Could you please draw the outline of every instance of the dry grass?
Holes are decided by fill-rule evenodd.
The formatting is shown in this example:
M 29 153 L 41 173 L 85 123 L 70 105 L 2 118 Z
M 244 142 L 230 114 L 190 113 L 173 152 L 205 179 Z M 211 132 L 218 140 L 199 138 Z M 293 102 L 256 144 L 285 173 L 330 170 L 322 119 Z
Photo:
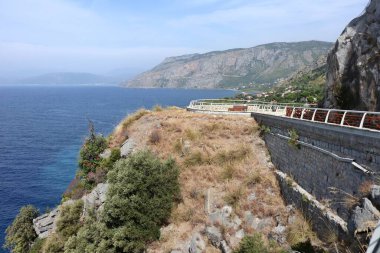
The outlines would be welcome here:
M 170 225 L 161 241 L 153 243 L 149 248 L 148 252 L 165 252 L 187 241 L 192 233 L 199 227 L 203 228 L 207 221 L 205 206 L 205 194 L 211 188 L 213 197 L 212 208 L 220 208 L 227 204 L 235 206 L 234 213 L 242 218 L 244 211 L 250 210 L 259 217 L 266 217 L 272 215 L 286 215 L 285 208 L 275 176 L 269 165 L 266 149 L 259 137 L 258 124 L 251 118 L 197 114 L 174 108 L 166 109 L 145 113 L 138 113 L 139 119 L 135 116 L 127 120 L 127 129 L 123 128 L 136 143 L 136 150 L 149 148 L 160 157 L 165 159 L 171 157 L 176 160 L 180 168 L 180 180 L 182 200 L 173 210 L 170 220 Z M 160 142 L 150 142 L 150 133 L 156 129 L 160 133 Z M 248 196 L 254 192 L 257 197 L 256 201 L 248 200 Z
M 290 224 L 288 227 L 287 236 L 287 240 L 290 245 L 295 245 L 301 242 L 305 242 L 305 241 L 309 240 L 313 241 L 316 240 L 316 236 L 314 232 L 311 229 L 311 222 L 305 219 L 300 216 L 296 219 L 294 223 Z
M 151 111 L 149 111 L 144 109 L 140 109 L 134 113 L 129 115 L 121 121 L 121 123 L 117 125 L 110 137 L 110 142 L 109 140 L 110 146 L 111 148 L 120 146 L 128 137 L 127 132 L 128 128 L 135 122 Z

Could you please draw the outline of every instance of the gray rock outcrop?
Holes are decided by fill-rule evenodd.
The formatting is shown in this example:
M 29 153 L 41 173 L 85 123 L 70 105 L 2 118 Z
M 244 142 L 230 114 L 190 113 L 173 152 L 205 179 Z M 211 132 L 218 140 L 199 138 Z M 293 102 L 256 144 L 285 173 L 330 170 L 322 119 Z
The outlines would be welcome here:
M 120 153 L 121 157 L 125 157 L 129 155 L 132 152 L 135 145 L 134 140 L 130 138 L 126 140 L 122 145 L 120 149 Z
M 75 201 L 71 200 L 68 200 L 50 212 L 45 214 L 38 217 L 33 220 L 33 226 L 39 238 L 45 238 L 55 231 L 56 227 L 56 223 L 59 217 L 61 207 L 63 206 L 72 204 Z M 93 208 L 97 212 L 101 210 L 106 199 L 106 195 L 108 188 L 108 184 L 104 183 L 99 183 L 89 194 L 82 196 L 83 204 L 83 215 L 87 215 L 88 211 Z
M 367 232 L 376 227 L 376 225 L 378 222 L 380 218 L 380 212 L 374 207 L 369 199 L 365 198 L 362 201 L 360 206 L 356 206 L 354 210 L 348 223 L 348 227 L 354 234 L 362 232 Z
M 352 20 L 344 30 L 336 42 L 335 46 L 328 56 L 327 63 L 326 88 L 325 93 L 324 106 L 330 108 L 355 109 L 361 110 L 380 111 L 380 84 L 379 80 L 380 62 L 380 0 L 371 0 L 362 15 Z
M 272 43 L 244 49 L 234 49 L 223 51 L 219 51 L 202 54 L 195 54 L 168 58 L 151 70 L 143 73 L 123 85 L 133 87 L 172 87 L 195 88 L 234 87 L 240 85 L 246 85 L 252 83 L 273 83 L 289 76 L 301 69 L 316 62 L 322 55 L 326 55 L 333 45 L 331 42 L 310 41 L 305 42 L 287 43 Z

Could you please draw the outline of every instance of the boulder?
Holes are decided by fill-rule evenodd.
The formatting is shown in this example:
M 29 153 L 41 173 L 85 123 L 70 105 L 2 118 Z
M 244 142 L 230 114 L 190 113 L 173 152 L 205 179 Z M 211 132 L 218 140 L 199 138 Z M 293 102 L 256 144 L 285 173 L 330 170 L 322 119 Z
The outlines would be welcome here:
M 189 249 L 189 253 L 201 253 L 205 250 L 206 246 L 206 244 L 203 239 L 200 233 L 194 233 L 192 237 L 190 242 Z
M 223 239 L 223 237 L 220 229 L 214 226 L 209 226 L 211 227 L 207 227 L 205 233 L 206 231 L 206 236 L 207 236 L 212 245 L 218 248 L 220 247 L 220 244 Z
M 232 252 L 231 248 L 230 248 L 225 240 L 224 239 L 221 243 L 220 248 L 222 252 L 223 253 L 232 253 Z
M 374 207 L 369 199 L 365 198 L 364 197 L 361 202 L 360 206 L 356 206 L 352 213 L 348 222 L 348 229 L 354 234 L 362 232 L 367 232 L 373 229 L 376 225 L 377 224 L 380 217 L 380 212 Z
M 50 212 L 46 214 L 40 216 L 34 219 L 33 220 L 33 227 L 38 237 L 42 239 L 47 237 L 55 230 L 56 226 L 56 219 L 59 214 L 59 207 L 57 207 Z
M 104 159 L 108 159 L 111 155 L 111 149 L 108 148 L 104 150 L 99 156 Z
M 126 140 L 122 145 L 120 149 L 120 153 L 121 157 L 126 157 L 132 152 L 135 145 L 135 144 L 132 138 L 130 138 Z
M 380 186 L 378 185 L 372 185 L 371 188 L 371 200 L 374 205 L 378 207 L 380 207 Z

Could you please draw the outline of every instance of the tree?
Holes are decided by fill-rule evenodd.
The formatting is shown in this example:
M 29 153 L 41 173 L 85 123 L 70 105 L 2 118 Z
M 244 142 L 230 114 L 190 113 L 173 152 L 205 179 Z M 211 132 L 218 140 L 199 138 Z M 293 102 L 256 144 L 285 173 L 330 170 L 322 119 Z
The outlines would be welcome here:
M 13 253 L 24 253 L 30 250 L 34 240 L 36 239 L 37 235 L 33 227 L 33 219 L 37 217 L 39 214 L 38 210 L 32 205 L 28 205 L 21 208 L 19 213 L 16 217 L 12 223 L 6 230 L 6 235 L 4 247 L 8 249 Z
M 79 167 L 82 173 L 86 175 L 90 172 L 95 172 L 101 160 L 99 155 L 106 149 L 107 145 L 106 139 L 100 135 L 96 135 L 93 124 L 90 120 L 89 125 L 89 137 L 85 141 L 80 151 Z

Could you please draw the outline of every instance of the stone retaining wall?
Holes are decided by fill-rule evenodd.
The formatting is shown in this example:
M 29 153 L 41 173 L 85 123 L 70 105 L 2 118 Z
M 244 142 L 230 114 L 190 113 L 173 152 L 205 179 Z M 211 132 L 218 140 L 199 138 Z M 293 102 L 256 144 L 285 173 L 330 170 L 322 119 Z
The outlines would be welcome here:
M 356 201 L 363 196 L 362 190 L 368 185 L 375 180 L 377 173 L 380 173 L 380 136 L 379 132 L 330 125 L 256 113 L 251 113 L 258 123 L 266 126 L 267 130 L 264 137 L 273 162 L 277 169 L 285 173 L 301 187 L 310 194 L 325 208 L 329 209 L 347 223 L 350 219 L 352 208 Z M 285 199 L 292 199 L 301 210 L 304 204 L 302 200 L 303 196 L 292 191 L 280 180 L 280 183 Z M 291 144 L 290 129 L 299 136 L 297 145 Z M 334 223 L 327 223 L 329 228 L 334 227 Z

